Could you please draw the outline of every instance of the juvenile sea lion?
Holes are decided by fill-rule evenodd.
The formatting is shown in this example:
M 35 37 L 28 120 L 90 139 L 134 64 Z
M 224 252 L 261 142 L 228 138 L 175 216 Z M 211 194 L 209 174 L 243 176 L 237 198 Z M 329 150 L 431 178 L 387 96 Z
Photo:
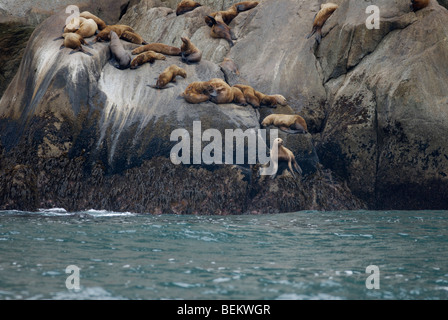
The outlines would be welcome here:
M 181 54 L 181 49 L 176 47 L 171 46 L 161 43 L 150 43 L 137 48 L 132 51 L 132 54 L 135 55 L 142 53 L 146 51 L 154 51 L 165 55 L 180 56 Z
M 275 114 L 271 114 L 266 117 L 262 122 L 262 126 L 266 127 L 270 125 L 274 125 L 283 131 L 290 133 L 307 133 L 307 125 L 305 120 L 299 115 Z
M 96 23 L 93 19 L 86 19 L 80 24 L 80 28 L 74 33 L 76 33 L 80 35 L 84 38 L 88 38 L 91 37 L 97 33 L 98 29 L 98 27 Z
M 312 31 L 311 32 L 307 37 L 308 40 L 313 34 L 317 32 L 316 39 L 317 43 L 320 44 L 322 37 L 322 28 L 325 23 L 327 20 L 333 13 L 338 7 L 338 5 L 333 3 L 328 3 L 324 4 L 321 4 L 321 8 L 314 18 Z
M 134 32 L 128 31 L 124 31 L 121 36 L 120 38 L 124 40 L 128 41 L 135 44 L 141 44 L 146 45 L 147 43 L 140 35 Z
M 119 69 L 125 69 L 129 67 L 132 59 L 130 53 L 125 50 L 116 32 L 112 31 L 110 33 L 110 50 L 113 58 L 115 59 L 116 63 L 113 63 L 114 66 Z
M 202 6 L 201 4 L 191 0 L 182 0 L 178 5 L 176 11 L 176 15 L 178 16 L 184 14 L 197 8 L 198 7 Z
M 287 105 L 287 101 L 285 97 L 279 94 L 271 95 L 267 95 L 258 91 L 255 91 L 255 95 L 256 95 L 260 102 L 260 105 L 263 105 L 275 108 L 278 105 L 284 106 Z
M 165 88 L 168 83 L 172 82 L 176 82 L 176 76 L 180 76 L 184 78 L 186 78 L 187 75 L 186 70 L 176 65 L 172 65 L 168 67 L 160 74 L 158 78 L 155 86 L 149 85 L 151 87 L 157 89 L 161 89 Z
M 80 17 L 87 19 L 91 19 L 95 21 L 97 25 L 99 30 L 101 30 L 105 29 L 107 25 L 103 20 L 98 17 L 87 11 L 85 11 L 80 14 Z
M 424 8 L 427 7 L 430 1 L 428 0 L 411 0 L 411 2 L 410 6 L 411 10 L 415 12 Z
M 200 61 L 202 57 L 202 52 L 192 43 L 188 37 L 181 37 L 182 42 L 183 42 L 181 46 L 181 51 L 182 61 L 186 63 L 195 63 Z
M 221 14 L 218 12 L 215 17 L 207 16 L 210 18 L 212 27 L 211 28 L 211 36 L 214 38 L 220 38 L 225 39 L 229 44 L 232 48 L 234 44 L 232 40 L 235 40 L 235 37 L 233 33 L 229 27 L 223 20 Z
M 101 41 L 109 41 L 110 39 L 110 35 L 111 31 L 114 31 L 117 35 L 120 38 L 122 34 L 126 31 L 132 32 L 136 32 L 130 26 L 122 25 L 109 25 L 104 29 L 99 32 L 96 36 L 94 42 Z
M 302 174 L 302 170 L 296 161 L 295 157 L 292 151 L 284 147 L 282 138 L 276 138 L 273 143 L 273 145 L 270 152 L 271 158 L 273 162 L 276 173 L 278 169 L 278 164 L 281 160 L 287 162 L 289 170 L 294 178 L 295 178 L 293 167 L 300 174 Z M 275 174 L 270 177 L 275 179 Z
M 53 40 L 64 39 L 63 44 L 60 48 L 61 49 L 65 48 L 64 47 L 73 49 L 73 51 L 69 54 L 71 54 L 78 51 L 82 52 L 90 56 L 92 56 L 92 54 L 84 50 L 85 49 L 81 46 L 86 44 L 86 43 L 84 39 L 81 35 L 74 33 L 65 33 L 59 38 Z
M 159 53 L 152 51 L 146 51 L 138 55 L 133 59 L 132 58 L 131 65 L 130 64 L 131 69 L 135 69 L 140 66 L 148 62 L 153 64 L 155 60 L 166 60 L 165 56 Z
M 73 18 L 70 22 L 70 23 L 63 27 L 63 33 L 68 33 L 75 32 L 79 29 L 81 25 L 86 19 L 82 17 L 78 17 L 80 18 Z

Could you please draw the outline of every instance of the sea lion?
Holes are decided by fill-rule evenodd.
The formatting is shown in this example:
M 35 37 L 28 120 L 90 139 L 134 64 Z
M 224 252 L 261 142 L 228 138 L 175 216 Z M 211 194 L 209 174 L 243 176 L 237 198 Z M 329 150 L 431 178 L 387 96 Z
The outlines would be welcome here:
M 222 62 L 219 65 L 222 70 L 229 71 L 234 73 L 237 75 L 239 75 L 240 74 L 239 69 L 237 65 L 232 59 L 228 58 L 224 58 Z
M 176 47 L 171 46 L 161 43 L 150 43 L 137 48 L 132 51 L 132 54 L 135 55 L 142 53 L 146 51 L 154 51 L 165 55 L 180 56 L 181 54 L 181 49 Z
M 186 101 L 193 104 L 196 104 L 207 101 L 211 98 L 210 97 L 209 93 L 213 88 L 206 82 L 195 81 L 195 82 L 190 83 L 181 95 Z
M 249 10 L 255 7 L 260 3 L 256 1 L 246 1 L 244 2 L 236 3 L 226 10 L 224 11 L 220 11 L 211 13 L 210 16 L 214 18 L 218 13 L 220 13 L 224 22 L 228 25 L 232 22 L 235 17 L 241 12 Z M 211 18 L 209 16 L 205 16 L 205 21 L 208 26 L 212 27 L 213 25 Z
M 192 82 L 185 90 L 181 95 L 187 102 L 192 103 L 199 103 L 204 102 L 209 100 L 217 104 L 234 103 L 241 104 L 245 105 L 245 101 L 244 96 L 241 91 L 236 88 L 231 87 L 223 80 L 218 78 L 214 78 L 210 80 L 205 82 Z
M 61 49 L 65 48 L 64 47 L 73 49 L 73 50 L 70 54 L 74 53 L 78 51 L 82 52 L 90 56 L 92 56 L 92 54 L 84 50 L 85 49 L 81 46 L 86 44 L 86 43 L 84 39 L 81 35 L 74 33 L 65 33 L 59 38 L 53 40 L 64 39 L 63 44 L 60 48 Z
M 153 64 L 155 60 L 166 60 L 165 56 L 159 53 L 152 51 L 146 51 L 136 56 L 131 62 L 131 69 L 135 69 L 140 66 L 148 62 Z
M 176 76 L 180 76 L 184 78 L 186 78 L 187 75 L 186 70 L 176 65 L 172 65 L 168 67 L 159 75 L 155 86 L 149 85 L 151 87 L 157 89 L 161 89 L 165 88 L 168 83 L 172 82 L 176 82 Z
M 243 1 L 245 2 L 240 2 L 233 5 L 236 8 L 239 13 L 242 12 L 255 8 L 260 3 L 257 1 Z
M 279 94 L 271 95 L 267 95 L 258 91 L 255 90 L 255 94 L 259 100 L 260 101 L 260 105 L 263 105 L 275 108 L 278 105 L 285 106 L 287 105 L 287 101 L 285 97 Z
M 278 169 L 278 164 L 281 160 L 287 162 L 289 170 L 294 178 L 295 178 L 293 167 L 300 174 L 302 174 L 302 170 L 298 164 L 292 151 L 284 147 L 282 138 L 276 138 L 273 143 L 273 145 L 270 151 L 270 155 L 274 165 L 275 171 L 276 173 Z M 275 179 L 276 174 L 275 174 L 270 177 Z
M 99 30 L 101 30 L 105 29 L 107 25 L 103 20 L 98 17 L 87 11 L 85 11 L 80 14 L 80 17 L 87 19 L 90 19 L 94 20 L 97 25 Z
M 116 63 L 113 63 L 114 66 L 119 69 L 125 69 L 129 67 L 132 59 L 130 53 L 125 50 L 116 32 L 112 31 L 110 33 L 110 50 L 113 58 L 115 59 Z
M 96 36 L 94 42 L 101 41 L 109 41 L 110 39 L 110 35 L 111 31 L 114 31 L 117 35 L 120 38 L 122 34 L 126 31 L 132 32 L 136 32 L 130 26 L 122 25 L 108 25 L 105 29 L 101 30 Z
M 307 125 L 305 120 L 299 115 L 275 114 L 271 114 L 266 117 L 262 122 L 262 126 L 266 127 L 270 125 L 273 125 L 279 128 L 279 129 L 288 133 L 307 133 Z
M 200 61 L 202 57 L 202 52 L 192 43 L 188 37 L 181 37 L 182 42 L 183 42 L 181 46 L 181 51 L 182 61 L 186 63 L 196 63 Z
M 411 2 L 410 6 L 411 10 L 415 12 L 424 8 L 428 6 L 430 1 L 428 0 L 411 0 Z
M 76 33 L 80 35 L 84 38 L 89 38 L 96 34 L 98 30 L 98 27 L 96 23 L 93 19 L 86 19 L 80 24 L 80 28 L 74 33 Z
M 241 90 L 243 93 L 246 101 L 255 108 L 261 107 L 260 106 L 260 101 L 258 97 L 256 96 L 255 92 L 256 90 L 252 88 L 253 87 L 246 85 L 238 84 L 233 86 Z
M 321 8 L 314 18 L 312 32 L 305 38 L 309 39 L 313 34 L 317 32 L 316 38 L 315 38 L 317 43 L 320 44 L 322 37 L 322 28 L 325 23 L 327 20 L 333 13 L 338 7 L 338 5 L 333 3 L 328 3 L 324 4 L 321 4 Z
M 206 16 L 210 18 L 211 22 L 211 36 L 214 38 L 220 38 L 225 39 L 229 44 L 232 48 L 234 44 L 232 40 L 236 39 L 233 33 L 229 27 L 223 20 L 221 14 L 218 12 L 215 17 L 208 16 Z
M 202 6 L 201 4 L 191 0 L 182 0 L 178 5 L 176 11 L 176 15 L 178 16 L 184 14 L 197 8 L 198 7 Z
M 82 17 L 78 17 L 80 18 L 73 18 L 70 22 L 69 24 L 65 25 L 63 29 L 63 33 L 71 33 L 75 32 L 79 29 L 81 25 L 86 19 Z
M 120 38 L 129 42 L 136 44 L 141 44 L 146 45 L 147 43 L 140 35 L 134 32 L 128 31 L 124 31 L 121 36 Z

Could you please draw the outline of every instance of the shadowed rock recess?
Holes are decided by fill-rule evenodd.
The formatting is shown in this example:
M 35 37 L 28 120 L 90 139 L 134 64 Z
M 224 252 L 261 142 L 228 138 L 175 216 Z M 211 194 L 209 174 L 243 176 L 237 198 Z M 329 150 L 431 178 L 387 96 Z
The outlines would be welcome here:
M 188 37 L 203 53 L 201 63 L 186 65 L 176 56 L 146 64 L 137 69 L 118 70 L 110 64 L 109 42 L 97 43 L 85 48 L 92 56 L 59 49 L 62 42 L 52 40 L 58 37 L 68 15 L 63 11 L 53 15 L 37 26 L 28 42 L 19 70 L 0 101 L 0 209 L 36 210 L 40 208 L 62 207 L 71 211 L 93 208 L 144 213 L 213 214 L 277 213 L 304 210 L 405 209 L 448 209 L 448 141 L 445 137 L 448 125 L 448 11 L 433 0 L 428 8 L 414 13 L 409 11 L 409 1 L 333 1 L 340 6 L 324 25 L 322 42 L 318 47 L 312 38 L 306 39 L 322 0 L 262 0 L 258 6 L 237 16 L 230 24 L 237 38 L 232 49 L 226 40 L 212 38 L 203 17 L 239 1 L 204 1 L 203 6 L 181 16 L 175 14 L 176 1 L 141 0 L 128 2 L 119 23 L 130 25 L 148 42 L 160 42 L 180 48 L 182 35 Z M 177 142 L 170 139 L 173 130 L 184 128 L 193 136 L 193 121 L 201 121 L 201 130 L 217 129 L 224 139 L 226 129 L 260 129 L 260 122 L 271 113 L 301 114 L 307 122 L 309 134 L 279 133 L 287 148 L 292 149 L 304 175 L 294 178 L 282 165 L 276 178 L 258 176 L 259 165 L 174 165 L 170 159 L 170 150 Z M 289 104 L 275 108 L 206 103 L 188 104 L 180 95 L 191 81 L 207 81 L 213 78 L 223 78 L 231 85 L 238 83 L 247 84 L 266 94 L 282 94 Z M 183 67 L 188 74 L 162 91 L 151 88 L 159 74 L 172 63 Z M 380 30 L 366 29 L 366 7 L 371 4 L 379 6 L 381 15 Z M 221 69 L 219 65 L 227 56 L 239 66 L 239 74 Z M 130 51 L 138 46 L 122 40 L 125 49 Z M 236 148 L 248 153 L 247 145 Z

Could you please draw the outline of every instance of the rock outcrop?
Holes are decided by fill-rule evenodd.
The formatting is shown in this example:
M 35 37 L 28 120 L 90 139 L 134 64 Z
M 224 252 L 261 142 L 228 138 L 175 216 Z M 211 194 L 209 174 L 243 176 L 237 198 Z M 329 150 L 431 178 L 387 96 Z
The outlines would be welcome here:
M 109 63 L 110 55 L 108 43 L 97 43 L 86 49 L 94 55 L 71 54 L 56 41 L 66 17 L 63 11 L 52 16 L 37 27 L 29 42 L 19 70 L 0 102 L 1 158 L 0 208 L 32 209 L 57 206 L 72 210 L 91 208 L 152 213 L 230 214 L 249 213 L 270 213 L 303 210 L 347 210 L 368 208 L 409 209 L 447 208 L 447 145 L 442 134 L 447 126 L 446 82 L 438 70 L 446 70 L 448 11 L 433 1 L 430 7 L 412 14 L 406 2 L 371 1 L 382 9 L 380 30 L 368 30 L 365 25 L 367 2 L 336 1 L 340 6 L 324 26 L 322 43 L 317 47 L 313 39 L 305 39 L 321 1 L 263 0 L 256 8 L 239 14 L 230 25 L 238 38 L 231 49 L 225 40 L 211 38 L 203 16 L 239 1 L 213 1 L 182 16 L 176 16 L 174 3 L 167 1 L 143 0 L 130 5 L 119 23 L 131 25 L 147 42 L 160 42 L 180 48 L 181 36 L 187 36 L 203 53 L 202 62 L 185 66 L 177 56 L 145 65 L 136 70 L 118 70 Z M 296 180 L 283 168 L 275 179 L 257 176 L 258 165 L 175 165 L 170 160 L 170 152 L 175 142 L 169 138 L 175 129 L 184 129 L 193 136 L 193 121 L 201 121 L 202 131 L 215 128 L 224 137 L 226 129 L 259 130 L 262 118 L 272 113 L 300 113 L 307 121 L 310 133 L 302 135 L 280 132 L 280 136 L 294 153 L 305 174 Z M 289 104 L 275 109 L 212 103 L 190 104 L 179 96 L 190 82 L 224 78 L 231 84 L 246 83 L 267 94 L 283 94 Z M 164 91 L 147 87 L 171 63 L 186 68 L 188 76 Z M 225 57 L 231 58 L 239 67 L 239 74 L 223 72 L 218 65 Z M 128 51 L 138 46 L 123 42 Z

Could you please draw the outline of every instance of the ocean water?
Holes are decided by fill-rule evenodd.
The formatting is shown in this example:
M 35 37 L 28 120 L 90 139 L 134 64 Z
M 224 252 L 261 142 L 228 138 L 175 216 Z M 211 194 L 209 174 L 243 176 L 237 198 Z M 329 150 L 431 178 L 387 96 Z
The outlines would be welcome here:
M 265 300 L 332 299 L 349 300 L 382 299 L 387 300 L 448 299 L 448 211 L 374 211 L 322 212 L 310 211 L 274 215 L 206 216 L 147 215 L 90 210 L 83 212 L 69 213 L 61 208 L 36 212 L 0 211 L 0 299 L 58 299 L 112 299 Z M 79 272 L 79 282 L 73 280 L 76 275 L 68 266 L 75 266 Z M 368 266 L 377 266 L 372 274 L 365 271 Z M 366 283 L 378 287 L 368 289 Z M 78 283 L 79 289 L 69 286 Z

